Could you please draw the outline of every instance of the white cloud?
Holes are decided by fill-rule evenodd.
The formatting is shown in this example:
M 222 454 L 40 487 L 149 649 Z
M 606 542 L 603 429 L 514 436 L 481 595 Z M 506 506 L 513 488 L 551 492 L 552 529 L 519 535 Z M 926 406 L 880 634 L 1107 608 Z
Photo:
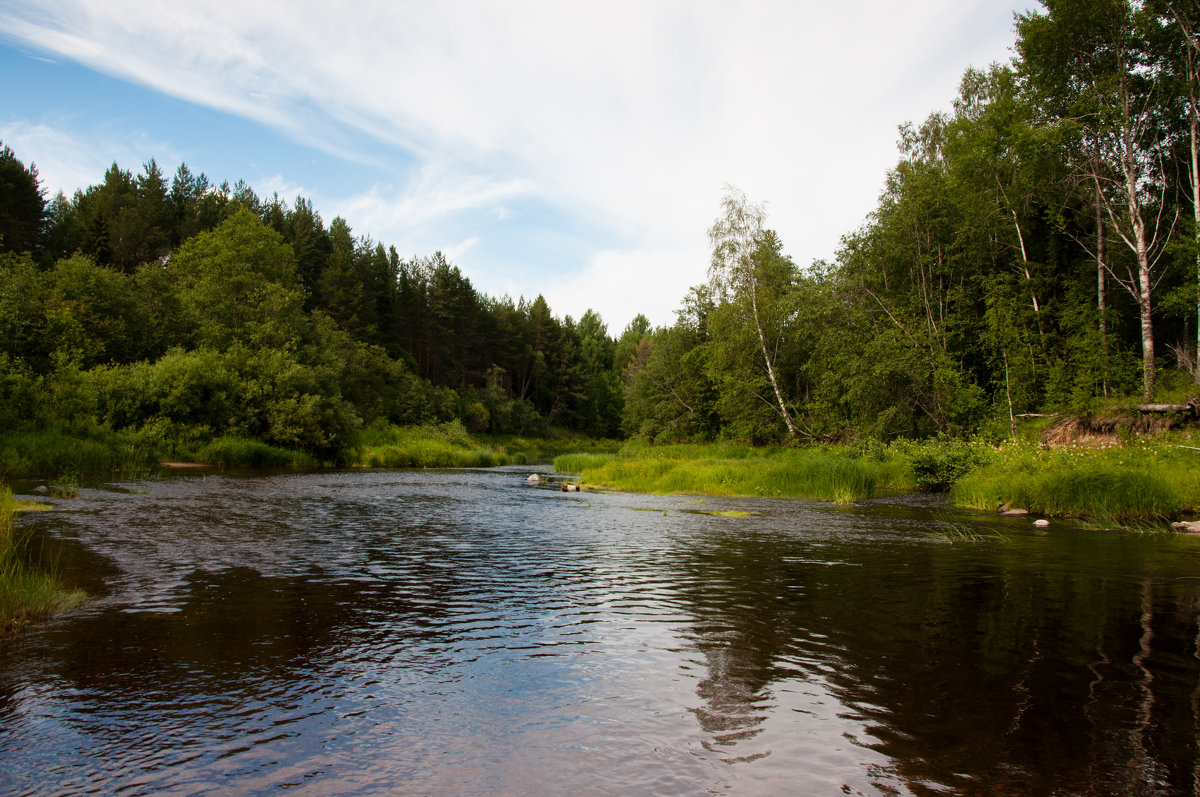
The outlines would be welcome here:
M 332 153 L 379 164 L 387 176 L 355 196 L 331 199 L 320 185 L 311 186 L 320 211 L 346 216 L 356 229 L 408 251 L 410 244 L 448 248 L 465 236 L 447 220 L 504 219 L 513 200 L 538 200 L 604 235 L 585 243 L 564 269 L 584 274 L 555 297 L 569 313 L 570 297 L 591 291 L 602 314 L 619 314 L 602 303 L 625 299 L 603 269 L 641 278 L 643 308 L 675 306 L 688 286 L 702 278 L 707 257 L 695 245 L 715 215 L 724 183 L 738 184 L 753 200 L 768 202 L 769 220 L 799 264 L 832 255 L 841 235 L 858 226 L 873 205 L 895 156 L 896 126 L 948 105 L 964 68 L 1006 58 L 1016 0 L 914 0 L 908 3 L 687 0 L 617 0 L 598 6 L 547 0 L 417 3 L 365 0 L 347 5 L 305 0 L 234 0 L 163 8 L 147 0 L 12 0 L 0 15 L 0 29 L 26 43 L 162 92 L 260 121 Z M 477 233 L 470 257 L 488 263 L 493 237 Z M 389 146 L 399 160 L 418 159 L 413 173 L 397 173 L 385 154 Z M 494 273 L 476 282 L 496 281 L 505 264 L 491 263 Z M 536 295 L 539 289 L 516 282 L 517 293 Z M 287 174 L 283 185 L 306 178 Z M 522 264 L 509 262 L 507 279 Z
M 480 242 L 481 238 L 478 236 L 473 236 L 443 249 L 443 254 L 449 262 L 456 262 L 466 252 Z
M 386 231 L 398 236 L 409 237 L 413 231 L 428 228 L 439 219 L 468 210 L 482 210 L 494 214 L 501 213 L 503 202 L 531 192 L 532 184 L 526 180 L 513 179 L 498 181 L 479 175 L 443 173 L 428 165 L 401 187 L 375 185 L 355 196 L 334 200 L 334 212 L 349 219 L 358 219 L 358 224 L 372 230 Z
M 48 200 L 60 191 L 70 195 L 78 188 L 101 182 L 107 169 L 115 162 L 138 171 L 141 165 L 154 157 L 165 172 L 164 159 L 173 160 L 171 146 L 142 134 L 130 135 L 126 131 L 102 130 L 88 136 L 74 135 L 63 127 L 15 120 L 0 124 L 0 137 L 24 163 L 33 162 L 37 168 L 40 183 Z
M 559 273 L 542 291 L 550 306 L 557 313 L 578 319 L 589 309 L 597 309 L 608 326 L 610 335 L 618 335 L 638 313 L 646 315 L 654 325 L 668 325 L 674 321 L 674 314 L 689 287 L 704 280 L 707 267 L 707 253 L 703 247 L 681 247 L 656 250 L 621 251 L 600 251 L 584 269 Z

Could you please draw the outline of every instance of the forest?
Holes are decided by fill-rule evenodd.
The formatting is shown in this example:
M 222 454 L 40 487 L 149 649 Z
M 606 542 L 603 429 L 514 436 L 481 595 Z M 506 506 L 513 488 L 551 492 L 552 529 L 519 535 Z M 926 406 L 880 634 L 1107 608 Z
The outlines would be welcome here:
M 181 164 L 170 179 L 152 159 L 135 173 L 114 163 L 98 185 L 47 198 L 33 163 L 0 146 L 0 477 L 34 469 L 50 437 L 81 451 L 150 452 L 156 457 L 186 456 L 213 439 L 249 439 L 332 463 L 342 461 L 366 430 L 458 421 L 470 434 L 538 436 L 565 429 L 595 438 L 634 437 L 658 443 L 717 441 L 794 444 L 950 436 L 1007 437 L 1022 414 L 1057 412 L 1085 415 L 1117 402 L 1187 401 L 1198 394 L 1200 338 L 1200 16 L 1194 5 L 1158 0 L 1045 0 L 1043 10 L 1017 17 L 1012 62 L 966 71 L 950 109 L 899 129 L 898 158 L 875 209 L 829 261 L 795 264 L 759 203 L 728 186 L 709 232 L 713 252 L 706 283 L 683 288 L 675 323 L 656 329 L 641 315 L 617 334 L 592 310 L 578 319 L 556 316 L 543 298 L 486 297 L 441 253 L 407 257 L 334 218 L 327 223 L 309 200 L 259 197 L 245 182 L 217 184 Z

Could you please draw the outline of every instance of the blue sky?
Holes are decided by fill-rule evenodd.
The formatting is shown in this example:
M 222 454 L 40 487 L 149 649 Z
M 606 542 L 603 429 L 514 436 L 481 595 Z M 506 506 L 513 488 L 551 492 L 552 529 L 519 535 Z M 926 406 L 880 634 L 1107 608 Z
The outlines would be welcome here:
M 7 0 L 0 13 L 0 136 L 24 162 L 35 161 L 48 194 L 96 184 L 113 161 L 135 172 L 152 157 L 168 175 L 183 161 L 215 182 L 245 180 L 264 196 L 309 197 L 327 221 L 341 214 L 355 230 L 411 256 L 442 250 L 484 293 L 546 298 L 556 314 L 578 316 L 594 307 L 616 335 L 638 311 L 665 325 L 689 286 L 704 281 L 708 263 L 707 233 L 727 183 L 767 206 L 768 220 L 799 265 L 833 257 L 840 237 L 864 223 L 896 158 L 897 125 L 948 107 L 964 68 L 1009 60 L 1013 14 L 1033 3 L 987 0 L 843 1 L 836 6 L 795 0 L 586 2 L 446 0 L 437 4 L 373 0 L 337 4 L 276 0 L 164 5 L 147 0 Z

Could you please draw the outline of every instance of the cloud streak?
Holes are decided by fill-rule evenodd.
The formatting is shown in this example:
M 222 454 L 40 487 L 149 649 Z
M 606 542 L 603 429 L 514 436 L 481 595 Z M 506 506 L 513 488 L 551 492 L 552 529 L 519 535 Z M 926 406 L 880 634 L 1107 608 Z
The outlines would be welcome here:
M 402 3 L 367 0 L 344 6 L 310 0 L 209 3 L 163 9 L 145 0 L 15 0 L 0 15 L 0 28 L 11 38 L 175 97 L 256 120 L 326 152 L 377 165 L 384 176 L 374 185 L 334 203 L 362 232 L 414 241 L 466 239 L 438 225 L 476 213 L 503 218 L 507 202 L 522 198 L 560 209 L 594 231 L 569 264 L 575 273 L 589 273 L 553 307 L 577 315 L 587 280 L 618 263 L 660 262 L 665 278 L 653 290 L 674 291 L 673 302 L 704 274 L 703 240 L 725 183 L 738 184 L 755 200 L 765 200 L 789 252 L 800 262 L 831 256 L 840 236 L 859 224 L 870 208 L 895 157 L 896 125 L 947 105 L 964 67 L 1005 58 L 1013 7 L 989 1 L 921 0 L 898 5 L 854 0 L 841 3 L 663 1 L 584 4 L 541 1 Z M 614 296 L 602 311 L 622 324 L 633 313 L 632 299 Z M 462 253 L 468 264 L 489 262 L 489 235 Z

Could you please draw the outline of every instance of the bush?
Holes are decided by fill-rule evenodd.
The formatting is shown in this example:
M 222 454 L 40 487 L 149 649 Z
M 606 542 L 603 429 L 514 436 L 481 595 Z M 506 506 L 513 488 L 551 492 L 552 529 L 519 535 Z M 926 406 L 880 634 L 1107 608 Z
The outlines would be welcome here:
M 892 444 L 892 449 L 908 461 L 915 477 L 916 487 L 921 492 L 947 492 L 969 471 L 981 462 L 980 451 L 966 441 L 940 436 L 933 439 L 918 442 L 899 440 Z

